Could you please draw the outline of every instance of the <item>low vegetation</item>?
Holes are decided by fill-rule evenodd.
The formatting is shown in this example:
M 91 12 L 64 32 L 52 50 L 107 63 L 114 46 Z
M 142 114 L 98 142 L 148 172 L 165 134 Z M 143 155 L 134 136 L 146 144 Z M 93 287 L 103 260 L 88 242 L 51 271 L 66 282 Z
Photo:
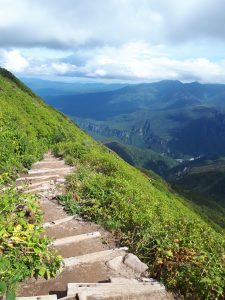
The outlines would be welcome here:
M 36 198 L 16 192 L 13 181 L 16 177 L 18 172 L 25 172 L 30 167 L 32 163 L 42 158 L 43 154 L 48 150 L 51 145 L 63 140 L 67 140 L 78 129 L 66 117 L 47 106 L 14 76 L 6 70 L 0 68 L 0 182 L 0 200 L 1 204 L 0 213 L 0 295 L 6 293 L 9 299 L 13 298 L 18 282 L 28 277 L 33 276 L 49 277 L 54 276 L 61 265 L 61 258 L 54 252 L 49 249 L 50 242 L 44 235 L 42 227 L 42 215 Z
M 68 164 L 76 165 L 77 171 L 68 177 L 68 194 L 58 199 L 66 205 L 66 209 L 73 214 L 80 213 L 87 218 L 95 221 L 103 225 L 114 233 L 120 243 L 126 245 L 148 263 L 150 276 L 159 279 L 170 289 L 181 294 L 187 299 L 223 299 L 225 287 L 225 267 L 224 262 L 225 249 L 224 236 L 216 231 L 196 213 L 189 206 L 183 198 L 173 192 L 156 176 L 144 173 L 129 165 L 110 150 L 95 141 L 81 130 L 67 118 L 46 105 L 38 98 L 20 87 L 12 76 L 0 72 L 0 93 L 1 129 L 0 170 L 4 183 L 10 182 L 7 177 L 14 178 L 17 171 L 26 169 L 35 161 L 41 158 L 44 152 L 51 148 L 56 155 L 64 158 Z M 0 235 L 0 239 L 6 239 L 6 243 L 1 243 L 1 259 L 3 266 L 0 272 L 1 290 L 25 277 L 33 275 L 53 276 L 60 265 L 60 258 L 47 251 L 48 247 L 47 239 L 40 240 L 41 232 L 40 226 L 41 216 L 34 197 L 26 198 L 11 188 L 1 192 L 1 200 L 4 204 L 0 225 L 5 229 Z M 29 209 L 34 218 L 33 223 L 25 213 Z M 13 283 L 9 282 L 10 274 L 15 273 L 15 278 Z M 14 258 L 20 254 L 19 259 L 14 266 Z M 5 224 L 13 218 L 15 222 L 10 225 Z M 26 270 L 22 273 L 15 271 L 20 266 L 21 271 Z M 36 255 L 38 250 L 42 255 Z M 50 267 L 49 261 L 53 262 Z
M 225 247 L 223 236 L 217 233 L 196 214 L 189 207 L 185 200 L 169 190 L 165 184 L 155 176 L 147 176 L 140 171 L 126 164 L 118 157 L 103 147 L 91 145 L 88 149 L 85 144 L 69 142 L 61 142 L 54 147 L 55 154 L 64 157 L 68 163 L 76 165 L 79 170 L 68 178 L 69 184 L 66 205 L 67 211 L 70 205 L 74 210 L 74 201 L 81 204 L 80 209 L 84 216 L 101 224 L 114 233 L 122 244 L 126 245 L 148 263 L 151 276 L 159 279 L 164 282 L 167 287 L 185 296 L 186 299 L 222 299 L 224 291 L 224 278 L 225 274 L 224 253 Z M 76 212 L 79 211 L 76 204 Z
M 49 249 L 50 240 L 44 235 L 43 237 L 42 218 L 41 211 L 37 200 L 34 196 L 18 193 L 13 186 L 8 186 L 6 190 L 0 193 L 0 201 L 1 205 L 0 214 L 0 294 L 5 293 L 8 299 L 12 299 L 15 298 L 15 291 L 19 281 L 31 276 L 38 277 L 38 276 L 47 278 L 55 276 L 61 265 L 61 257 L 54 251 Z M 2 182 L 6 179 L 1 176 L 0 179 L 0 185 L 1 191 L 3 187 Z

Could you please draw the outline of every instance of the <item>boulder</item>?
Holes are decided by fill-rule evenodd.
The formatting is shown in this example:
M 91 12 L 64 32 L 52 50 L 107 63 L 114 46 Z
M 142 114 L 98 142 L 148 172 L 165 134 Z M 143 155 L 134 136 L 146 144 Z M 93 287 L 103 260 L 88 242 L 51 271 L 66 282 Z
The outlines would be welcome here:
M 141 262 L 139 258 L 133 254 L 132 253 L 128 253 L 130 254 L 125 255 L 123 261 L 124 264 L 132 269 L 136 272 L 141 274 L 147 271 L 148 270 L 148 266 L 145 263 Z
M 106 262 L 107 267 L 108 267 L 113 270 L 117 271 L 118 270 L 122 267 L 123 263 L 123 256 L 119 256 L 117 257 L 116 257 Z

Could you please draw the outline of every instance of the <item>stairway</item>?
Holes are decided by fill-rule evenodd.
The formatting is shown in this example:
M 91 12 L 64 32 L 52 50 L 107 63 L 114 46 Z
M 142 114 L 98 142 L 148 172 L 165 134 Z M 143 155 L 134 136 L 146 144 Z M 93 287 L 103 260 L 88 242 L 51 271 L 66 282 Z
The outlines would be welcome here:
M 44 216 L 44 222 L 43 226 L 46 230 L 46 234 L 53 239 L 52 247 L 55 247 L 63 258 L 63 271 L 54 278 L 48 280 L 31 278 L 21 283 L 17 299 L 22 300 L 54 300 L 58 298 L 86 300 L 137 299 L 157 299 L 175 299 L 172 295 L 165 290 L 165 287 L 158 282 L 147 277 L 147 266 L 143 263 L 134 255 L 127 252 L 128 248 L 117 248 L 113 236 L 98 225 L 91 222 L 88 222 L 77 216 L 68 216 L 61 205 L 56 201 L 56 196 L 65 192 L 65 176 L 75 171 L 75 168 L 66 165 L 63 160 L 54 157 L 51 153 L 47 153 L 42 161 L 34 164 L 28 174 L 20 176 L 17 180 L 17 188 L 27 193 L 34 193 L 39 196 L 39 200 Z

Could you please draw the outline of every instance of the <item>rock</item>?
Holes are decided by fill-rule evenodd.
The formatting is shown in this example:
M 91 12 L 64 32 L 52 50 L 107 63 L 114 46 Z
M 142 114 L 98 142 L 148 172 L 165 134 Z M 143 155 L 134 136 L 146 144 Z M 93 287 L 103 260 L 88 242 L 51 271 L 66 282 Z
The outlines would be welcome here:
M 66 181 L 66 179 L 64 178 L 60 178 L 56 179 L 56 182 L 59 183 L 65 183 Z
M 118 270 L 122 267 L 123 260 L 123 256 L 117 256 L 119 257 L 115 257 L 115 258 L 110 260 L 106 262 L 107 267 L 108 267 L 113 270 L 117 271 Z
M 138 257 L 131 253 L 130 253 L 124 256 L 123 263 L 132 269 L 136 272 L 141 274 L 147 271 L 148 267 L 147 265 L 140 261 L 140 259 Z
M 78 216 L 75 216 L 74 219 L 81 222 L 83 221 L 83 218 Z
M 156 283 L 160 283 L 158 281 L 152 278 L 142 277 L 140 279 L 141 282 L 147 282 Z

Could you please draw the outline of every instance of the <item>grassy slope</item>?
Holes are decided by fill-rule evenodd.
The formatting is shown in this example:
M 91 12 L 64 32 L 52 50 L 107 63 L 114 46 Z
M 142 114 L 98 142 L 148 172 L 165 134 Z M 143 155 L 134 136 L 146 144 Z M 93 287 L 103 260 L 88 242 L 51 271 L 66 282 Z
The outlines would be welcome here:
M 193 172 L 196 174 L 196 178 L 192 178 L 192 171 L 179 180 L 171 183 L 173 188 L 178 191 L 179 194 L 182 194 L 188 198 L 191 207 L 218 231 L 222 232 L 225 228 L 225 208 L 212 200 L 214 196 L 208 197 L 212 186 L 214 189 L 214 195 L 218 196 L 215 191 L 220 192 L 220 200 L 224 194 L 217 188 L 215 188 L 215 182 L 219 182 L 222 187 L 220 178 L 222 174 L 218 173 L 213 175 L 208 174 L 209 169 L 204 167 L 199 170 L 205 170 L 206 174 L 203 172 Z M 149 149 L 143 149 L 124 145 L 114 141 L 106 141 L 104 144 L 119 155 L 124 160 L 130 164 L 144 170 L 148 170 L 150 169 L 155 172 L 161 173 L 161 177 L 168 172 L 168 168 L 176 164 L 175 160 L 173 160 L 165 156 L 160 155 Z M 198 192 L 198 187 L 201 182 L 204 188 L 204 194 L 200 189 Z M 193 185 L 188 190 L 188 177 L 190 177 L 189 181 Z M 224 169 L 220 163 L 220 172 L 223 173 Z M 203 179 L 207 175 L 209 183 Z
M 67 118 L 65 116 L 46 105 L 45 105 L 43 101 L 32 93 L 32 91 L 27 88 L 9 73 L 2 69 L 0 71 L 0 124 L 1 128 L 0 141 L 1 146 L 0 153 L 0 172 L 6 172 L 12 173 L 19 170 L 23 167 L 28 167 L 35 161 L 41 158 L 42 156 L 52 144 L 68 139 L 76 134 L 76 130 L 74 124 Z
M 24 167 L 28 167 L 34 161 L 40 158 L 48 148 L 52 148 L 57 155 L 63 156 L 71 164 L 75 164 L 79 170 L 69 178 L 69 191 L 73 198 L 82 203 L 83 214 L 114 231 L 120 241 L 126 244 L 149 264 L 151 276 L 159 278 L 170 288 L 180 292 L 188 298 L 195 299 L 214 299 L 221 297 L 225 289 L 224 282 L 224 248 L 223 236 L 216 232 L 193 211 L 189 207 L 182 198 L 174 193 L 161 181 L 157 177 L 149 176 L 129 165 L 109 150 L 95 141 L 64 116 L 46 105 L 38 98 L 13 78 L 9 79 L 11 75 L 1 70 L 0 80 L 1 142 L 0 154 L 1 160 L 0 169 L 1 173 L 7 171 L 11 174 Z

